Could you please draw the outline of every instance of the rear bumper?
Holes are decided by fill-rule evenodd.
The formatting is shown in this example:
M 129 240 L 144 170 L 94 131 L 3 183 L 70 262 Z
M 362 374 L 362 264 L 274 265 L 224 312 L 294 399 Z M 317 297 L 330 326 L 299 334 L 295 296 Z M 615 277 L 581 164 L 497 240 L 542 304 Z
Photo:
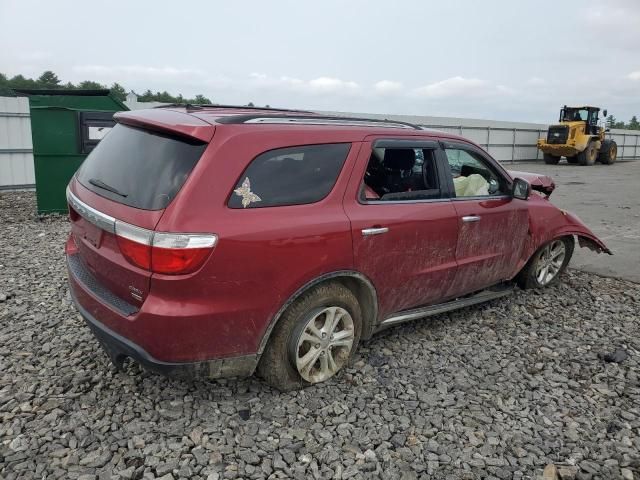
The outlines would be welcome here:
M 68 265 L 69 284 L 71 297 L 77 309 L 96 337 L 112 362 L 117 368 L 121 368 L 125 359 L 130 358 L 151 371 L 171 377 L 211 379 L 216 378 L 249 376 L 254 372 L 259 358 L 259 354 L 254 354 L 194 361 L 171 362 L 157 359 L 137 343 L 112 329 L 96 318 L 89 310 L 100 311 L 105 309 L 104 300 L 100 298 L 94 286 L 85 282 L 86 278 L 76 275 L 75 269 Z M 114 314 L 122 315 L 123 312 L 115 310 L 112 306 L 109 310 Z M 95 308 L 96 302 L 103 305 L 99 309 Z M 122 318 L 124 322 L 129 322 L 123 314 Z M 87 305 L 83 306 L 82 302 L 81 297 Z

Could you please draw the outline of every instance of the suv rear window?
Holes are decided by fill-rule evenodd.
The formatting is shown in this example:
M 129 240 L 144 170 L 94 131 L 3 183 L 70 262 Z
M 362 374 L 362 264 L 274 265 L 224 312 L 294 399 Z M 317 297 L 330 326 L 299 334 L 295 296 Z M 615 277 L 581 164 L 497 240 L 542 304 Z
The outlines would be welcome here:
M 276 206 L 306 204 L 316 202 L 326 197 L 333 187 L 349 151 L 351 143 L 298 146 L 272 150 L 261 154 L 254 159 L 239 179 L 228 202 L 230 208 L 252 208 Z
M 100 142 L 84 162 L 78 172 L 77 178 L 82 185 L 96 193 L 119 203 L 146 210 L 155 210 L 164 209 L 172 201 L 206 148 L 206 143 L 170 136 L 155 132 L 118 124 Z

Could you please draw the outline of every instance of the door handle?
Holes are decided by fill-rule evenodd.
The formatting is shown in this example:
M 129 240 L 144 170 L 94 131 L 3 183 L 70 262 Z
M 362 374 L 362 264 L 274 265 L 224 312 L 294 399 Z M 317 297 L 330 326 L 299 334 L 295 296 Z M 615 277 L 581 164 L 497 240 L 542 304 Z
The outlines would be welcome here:
M 388 227 L 377 227 L 373 228 L 369 228 L 363 229 L 361 231 L 363 236 L 370 236 L 382 234 L 386 233 L 390 230 L 389 229 Z
M 481 220 L 481 217 L 477 215 L 470 215 L 468 216 L 464 216 L 462 217 L 462 221 L 466 223 L 477 222 Z

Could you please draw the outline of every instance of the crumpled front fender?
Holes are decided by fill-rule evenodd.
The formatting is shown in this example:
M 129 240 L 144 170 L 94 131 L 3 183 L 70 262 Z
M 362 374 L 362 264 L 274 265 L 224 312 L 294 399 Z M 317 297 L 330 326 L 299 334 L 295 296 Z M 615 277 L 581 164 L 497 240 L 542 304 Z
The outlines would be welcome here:
M 556 235 L 557 236 L 572 234 L 577 236 L 581 247 L 586 247 L 598 253 L 606 253 L 610 255 L 613 255 L 609 248 L 574 214 L 565 210 L 561 210 L 566 222 L 558 231 Z
M 544 244 L 555 239 L 567 236 L 577 236 L 579 245 L 590 249 L 598 253 L 612 254 L 609 248 L 574 214 L 558 208 L 548 201 L 540 196 L 530 196 L 529 201 L 529 234 L 522 251 L 522 256 L 517 266 L 516 273 L 525 266 L 535 252 Z

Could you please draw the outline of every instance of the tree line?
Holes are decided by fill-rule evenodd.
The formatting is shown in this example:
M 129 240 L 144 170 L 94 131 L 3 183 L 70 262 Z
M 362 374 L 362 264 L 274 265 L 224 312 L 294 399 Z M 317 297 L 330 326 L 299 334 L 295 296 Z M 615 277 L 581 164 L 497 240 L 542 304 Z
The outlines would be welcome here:
M 609 115 L 606 119 L 606 126 L 609 128 L 617 129 L 640 130 L 640 123 L 638 120 L 636 115 L 632 116 L 631 120 L 627 124 L 623 121 L 618 121 L 613 115 Z
M 0 72 L 0 95 L 12 95 L 14 89 L 108 89 L 113 97 L 125 102 L 127 91 L 120 83 L 114 83 L 109 87 L 106 85 L 90 80 L 86 80 L 76 84 L 69 82 L 63 83 L 54 72 L 47 70 L 41 74 L 38 78 L 28 78 L 22 75 L 16 75 L 10 78 L 6 75 Z M 176 96 L 172 95 L 166 91 L 160 92 L 153 92 L 148 89 L 142 94 L 137 96 L 139 101 L 147 102 L 152 101 L 171 103 L 212 104 L 211 100 L 203 95 L 199 94 L 192 98 L 186 98 L 179 94 Z

